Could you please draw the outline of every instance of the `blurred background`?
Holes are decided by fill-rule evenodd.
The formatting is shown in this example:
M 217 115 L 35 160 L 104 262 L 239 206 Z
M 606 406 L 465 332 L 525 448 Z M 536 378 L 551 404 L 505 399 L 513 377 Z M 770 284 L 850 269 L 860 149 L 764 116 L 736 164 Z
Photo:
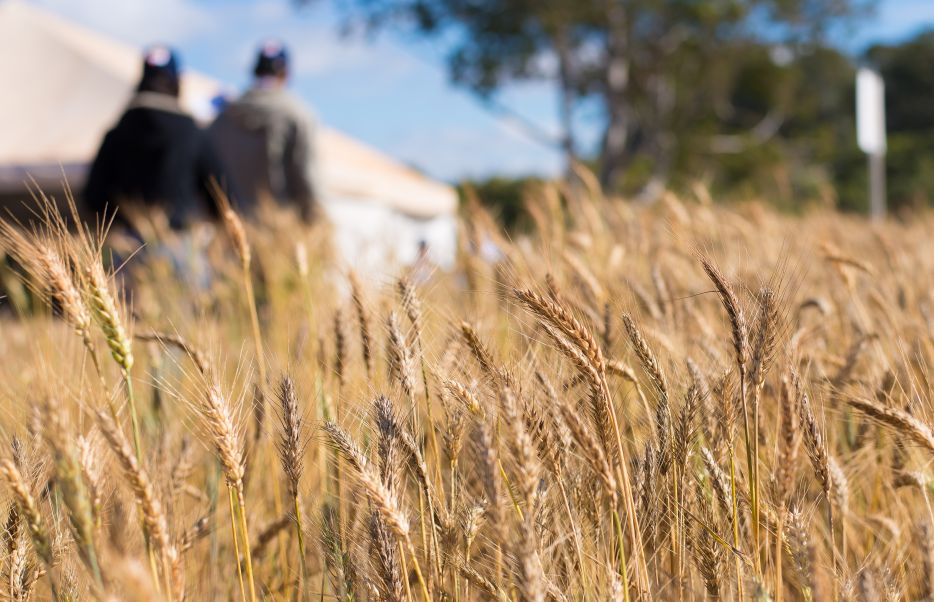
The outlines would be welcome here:
M 810 203 L 830 204 L 845 210 L 864 210 L 867 202 L 866 159 L 856 146 L 854 84 L 856 68 L 866 64 L 878 70 L 885 81 L 888 135 L 887 175 L 890 208 L 926 206 L 934 196 L 934 3 L 930 0 L 465 0 L 164 0 L 158 3 L 145 0 L 0 0 L 28 4 L 136 48 L 157 40 L 177 47 L 184 65 L 222 82 L 233 93 L 245 86 L 256 43 L 268 35 L 283 39 L 293 50 L 293 87 L 325 123 L 438 181 L 460 186 L 469 181 L 507 222 L 518 220 L 522 186 L 530 180 L 561 175 L 573 159 L 589 165 L 609 189 L 635 199 L 652 200 L 664 189 L 690 189 L 701 183 L 720 200 L 759 198 L 793 210 Z

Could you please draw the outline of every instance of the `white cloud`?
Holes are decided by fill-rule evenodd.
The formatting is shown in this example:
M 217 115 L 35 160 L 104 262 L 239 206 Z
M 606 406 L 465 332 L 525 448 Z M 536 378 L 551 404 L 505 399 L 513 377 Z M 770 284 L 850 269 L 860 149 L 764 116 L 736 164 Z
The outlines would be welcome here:
M 86 26 L 126 42 L 137 44 L 142 40 L 178 44 L 210 31 L 214 28 L 214 21 L 206 10 L 187 0 L 162 0 L 155 2 L 148 0 L 84 0 L 77 2 L 70 0 L 36 0 L 38 4 Z

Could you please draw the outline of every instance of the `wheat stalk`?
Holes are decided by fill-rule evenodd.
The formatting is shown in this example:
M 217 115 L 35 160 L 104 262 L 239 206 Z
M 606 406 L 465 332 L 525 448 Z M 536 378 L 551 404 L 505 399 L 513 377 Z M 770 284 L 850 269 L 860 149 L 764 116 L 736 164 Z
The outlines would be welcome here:
M 167 522 L 162 506 L 155 494 L 151 479 L 146 471 L 138 462 L 121 429 L 107 413 L 97 411 L 98 424 L 104 437 L 116 458 L 140 508 L 147 537 L 152 544 L 155 552 L 161 557 L 163 578 L 167 585 L 166 593 L 172 592 L 171 584 L 172 566 L 178 553 L 169 536 Z M 153 575 L 157 582 L 159 576 Z
M 43 409 L 45 424 L 43 435 L 52 453 L 56 479 L 68 516 L 72 537 L 78 548 L 80 557 L 93 578 L 95 591 L 102 592 L 104 585 L 104 579 L 99 561 L 95 538 L 96 525 L 94 505 L 90 489 L 85 480 L 84 471 L 78 458 L 78 449 L 71 439 L 61 413 L 61 405 L 48 399 Z
M 349 462 L 355 477 L 387 526 L 404 546 L 411 559 L 426 601 L 432 599 L 428 586 L 424 579 L 410 535 L 409 522 L 399 505 L 396 495 L 385 486 L 350 436 L 332 422 L 325 422 L 324 429 L 332 444 Z
M 300 412 L 294 384 L 290 376 L 284 376 L 280 382 L 278 393 L 279 407 L 279 417 L 281 436 L 277 446 L 282 467 L 287 480 L 294 513 L 294 522 L 298 541 L 299 559 L 303 581 L 307 583 L 308 578 L 305 557 L 304 531 L 299 487 L 303 469 L 303 458 L 307 439 L 304 430 L 303 418 Z
M 758 431 L 755 423 L 750 427 L 750 419 L 747 406 L 747 381 L 749 369 L 748 333 L 745 314 L 733 287 L 715 265 L 706 258 L 700 258 L 701 263 L 705 272 L 716 288 L 722 305 L 729 319 L 735 360 L 740 380 L 740 395 L 743 418 L 744 435 L 752 510 L 752 522 L 755 551 L 754 558 L 757 574 L 761 575 L 759 548 L 760 539 L 759 526 L 759 504 L 757 483 L 758 451 Z
M 372 377 L 374 368 L 373 365 L 373 354 L 371 337 L 370 316 L 364 301 L 362 287 L 355 271 L 351 270 L 348 275 L 348 277 L 351 287 L 351 298 L 357 319 L 363 359 L 367 377 Z
M 30 491 L 19 469 L 14 462 L 8 459 L 2 459 L 0 463 L 0 473 L 11 491 L 20 514 L 24 519 L 37 554 L 50 571 L 55 565 L 55 559 L 53 553 L 53 546 L 43 519 L 40 514 L 37 503 Z
M 218 458 L 224 471 L 229 492 L 232 534 L 235 544 L 235 553 L 239 557 L 239 547 L 243 547 L 245 558 L 246 579 L 251 602 L 255 602 L 255 588 L 253 574 L 243 481 L 244 473 L 244 451 L 241 434 L 228 401 L 217 384 L 207 384 L 197 408 L 206 432 L 210 436 Z M 238 527 L 240 532 L 240 542 L 238 546 Z M 241 584 L 242 591 L 247 589 Z
M 395 312 L 389 312 L 387 320 L 387 325 L 389 333 L 387 355 L 389 362 L 389 372 L 392 378 L 398 379 L 405 394 L 410 400 L 414 400 L 414 393 L 413 362 L 408 344 L 402 335 Z

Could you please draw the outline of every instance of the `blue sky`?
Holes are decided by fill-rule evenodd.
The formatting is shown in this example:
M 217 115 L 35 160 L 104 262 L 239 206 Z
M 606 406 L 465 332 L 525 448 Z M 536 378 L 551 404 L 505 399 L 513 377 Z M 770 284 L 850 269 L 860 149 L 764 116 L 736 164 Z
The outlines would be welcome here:
M 309 102 L 324 122 L 438 178 L 449 180 L 495 174 L 555 173 L 560 167 L 560 155 L 528 137 L 517 124 L 486 112 L 469 94 L 449 84 L 442 61 L 426 43 L 383 35 L 374 40 L 348 39 L 338 35 L 338 20 L 327 0 L 320 0 L 299 11 L 287 0 L 34 0 L 59 14 L 138 46 L 154 41 L 170 42 L 181 51 L 184 63 L 241 89 L 249 82 L 247 75 L 257 41 L 272 36 L 285 40 L 291 48 L 294 66 L 293 89 Z M 856 30 L 842 35 L 848 49 L 855 51 L 874 41 L 893 41 L 934 24 L 934 0 L 880 0 L 875 16 L 862 22 Z M 549 132 L 555 129 L 555 100 L 552 90 L 542 83 L 515 86 L 499 96 L 499 100 Z

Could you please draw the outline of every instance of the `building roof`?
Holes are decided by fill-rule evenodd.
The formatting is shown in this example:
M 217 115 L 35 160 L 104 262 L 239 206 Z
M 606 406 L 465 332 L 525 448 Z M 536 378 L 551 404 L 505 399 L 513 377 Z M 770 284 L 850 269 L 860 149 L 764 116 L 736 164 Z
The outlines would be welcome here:
M 137 84 L 142 67 L 139 50 L 82 27 L 22 0 L 0 0 L 0 79 L 6 89 L 0 100 L 0 192 L 26 191 L 24 180 L 32 176 L 39 184 L 60 182 L 63 170 L 72 186 L 79 187 L 104 133 L 116 122 Z M 318 134 L 322 194 L 326 203 L 347 200 L 377 203 L 413 217 L 428 218 L 456 211 L 457 197 L 451 186 L 431 179 L 376 150 L 333 129 L 322 127 Z M 212 100 L 228 86 L 196 71 L 184 69 L 182 85 L 182 104 L 196 117 L 206 121 L 212 114 Z

